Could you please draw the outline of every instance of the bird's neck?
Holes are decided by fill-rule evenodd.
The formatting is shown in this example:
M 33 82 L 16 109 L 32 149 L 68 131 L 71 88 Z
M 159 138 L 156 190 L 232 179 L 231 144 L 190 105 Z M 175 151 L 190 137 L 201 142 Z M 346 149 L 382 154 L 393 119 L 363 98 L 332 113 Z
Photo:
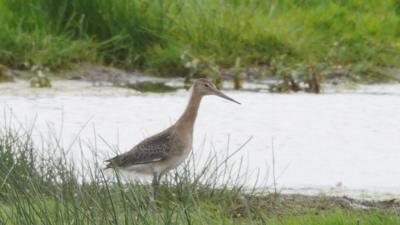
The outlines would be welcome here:
M 200 95 L 196 95 L 193 91 L 192 93 L 189 102 L 185 110 L 181 116 L 178 120 L 175 125 L 179 130 L 192 134 L 194 125 L 197 116 L 198 110 L 201 102 L 202 96 Z

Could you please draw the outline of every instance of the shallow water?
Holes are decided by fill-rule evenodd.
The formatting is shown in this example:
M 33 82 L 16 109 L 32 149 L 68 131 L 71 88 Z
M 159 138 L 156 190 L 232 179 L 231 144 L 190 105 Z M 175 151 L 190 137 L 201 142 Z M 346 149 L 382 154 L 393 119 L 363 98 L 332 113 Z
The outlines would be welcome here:
M 243 104 L 237 105 L 216 97 L 207 97 L 203 99 L 198 118 L 196 122 L 194 138 L 194 150 L 196 154 L 206 158 L 213 150 L 222 155 L 226 155 L 228 140 L 230 152 L 234 151 L 250 137 L 254 137 L 237 156 L 233 157 L 237 162 L 242 157 L 249 171 L 259 170 L 260 177 L 270 177 L 268 184 L 271 184 L 272 144 L 275 153 L 277 184 L 283 191 L 306 193 L 326 192 L 336 194 L 347 194 L 353 196 L 387 196 L 391 197 L 400 195 L 400 99 L 399 94 L 400 86 L 375 86 L 344 93 L 333 93 L 317 95 L 309 94 L 274 94 L 230 91 L 226 93 Z M 37 140 L 39 132 L 44 139 L 50 139 L 49 129 L 53 129 L 58 135 L 62 134 L 64 146 L 68 147 L 78 134 L 82 143 L 92 143 L 96 140 L 98 157 L 103 160 L 115 153 L 103 141 L 122 151 L 127 150 L 142 139 L 169 126 L 177 119 L 187 103 L 188 92 L 182 90 L 171 94 L 139 94 L 132 91 L 109 89 L 84 89 L 68 91 L 48 90 L 35 90 L 13 91 L 3 85 L 0 97 L 1 117 L 5 112 L 9 117 L 11 108 L 14 117 L 27 128 L 34 120 Z M 75 160 L 90 160 L 92 152 L 83 152 L 74 144 L 69 151 Z M 246 178 L 250 186 L 256 179 L 256 174 Z

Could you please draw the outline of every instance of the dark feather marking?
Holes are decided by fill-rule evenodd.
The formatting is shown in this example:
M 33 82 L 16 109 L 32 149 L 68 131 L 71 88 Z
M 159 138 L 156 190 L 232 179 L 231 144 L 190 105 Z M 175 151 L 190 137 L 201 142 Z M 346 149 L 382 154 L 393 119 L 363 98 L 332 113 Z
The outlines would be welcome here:
M 167 157 L 171 147 L 171 134 L 168 132 L 162 132 L 162 133 L 152 136 L 144 140 L 138 144 L 129 151 L 110 159 L 106 160 L 108 163 L 105 168 L 122 167 L 126 167 L 134 165 L 151 163 L 164 160 Z

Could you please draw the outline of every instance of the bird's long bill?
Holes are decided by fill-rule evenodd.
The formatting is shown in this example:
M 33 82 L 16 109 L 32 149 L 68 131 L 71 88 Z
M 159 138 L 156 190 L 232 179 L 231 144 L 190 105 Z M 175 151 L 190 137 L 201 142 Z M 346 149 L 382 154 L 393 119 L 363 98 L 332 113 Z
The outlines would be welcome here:
M 218 90 L 214 90 L 215 95 L 219 96 L 220 97 L 224 98 L 233 102 L 238 103 L 236 104 L 241 104 L 241 103 L 229 97 L 220 91 Z

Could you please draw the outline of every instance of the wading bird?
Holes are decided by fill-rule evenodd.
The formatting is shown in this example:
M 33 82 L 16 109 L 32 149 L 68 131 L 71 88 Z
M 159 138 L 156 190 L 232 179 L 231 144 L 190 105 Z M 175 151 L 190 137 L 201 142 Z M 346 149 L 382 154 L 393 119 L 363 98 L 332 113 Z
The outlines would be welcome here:
M 240 103 L 224 94 L 215 87 L 215 85 L 206 79 L 198 79 L 193 84 L 191 90 L 192 91 L 189 102 L 185 110 L 176 123 L 165 130 L 144 140 L 135 146 L 129 151 L 107 160 L 106 168 L 119 168 L 121 171 L 132 172 L 139 175 L 153 175 L 153 195 L 157 194 L 156 193 L 161 175 L 167 171 L 175 168 L 181 164 L 188 156 L 192 149 L 193 129 L 202 97 L 209 95 L 215 95 L 240 104 Z

